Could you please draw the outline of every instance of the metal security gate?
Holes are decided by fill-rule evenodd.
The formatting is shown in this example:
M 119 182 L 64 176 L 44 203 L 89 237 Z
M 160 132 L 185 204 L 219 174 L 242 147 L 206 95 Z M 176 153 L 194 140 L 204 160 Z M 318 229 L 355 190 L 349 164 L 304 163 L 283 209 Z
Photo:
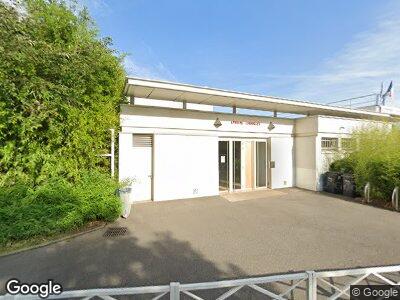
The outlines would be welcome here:
M 141 295 L 140 299 L 168 299 L 172 300 L 183 299 L 216 299 L 221 300 L 229 298 L 234 299 L 275 299 L 279 300 L 292 299 L 305 299 L 309 300 L 324 299 L 350 299 L 350 285 L 376 285 L 383 284 L 393 286 L 400 290 L 400 265 L 360 268 L 325 271 L 308 271 L 296 273 L 275 275 L 260 277 L 199 283 L 181 284 L 177 282 L 173 282 L 168 285 L 141 287 L 67 291 L 58 296 L 51 296 L 47 299 L 105 299 L 109 300 L 114 299 L 134 299 Z M 4 295 L 0 299 L 41 299 L 33 296 L 18 296 Z

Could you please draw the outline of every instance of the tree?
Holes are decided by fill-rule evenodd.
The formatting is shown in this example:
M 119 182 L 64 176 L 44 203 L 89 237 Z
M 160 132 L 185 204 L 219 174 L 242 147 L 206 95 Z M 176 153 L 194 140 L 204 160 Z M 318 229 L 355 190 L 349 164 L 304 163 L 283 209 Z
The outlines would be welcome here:
M 21 177 L 35 184 L 39 184 L 49 178 L 60 176 L 73 180 L 79 177 L 82 170 L 101 169 L 108 169 L 108 162 L 98 155 L 107 151 L 109 144 L 109 128 L 116 128 L 118 124 L 118 113 L 125 77 L 121 62 L 122 56 L 113 50 L 110 38 L 100 38 L 97 30 L 86 9 L 80 10 L 59 0 L 24 0 L 15 5 L 6 4 L 0 0 L 0 182 Z

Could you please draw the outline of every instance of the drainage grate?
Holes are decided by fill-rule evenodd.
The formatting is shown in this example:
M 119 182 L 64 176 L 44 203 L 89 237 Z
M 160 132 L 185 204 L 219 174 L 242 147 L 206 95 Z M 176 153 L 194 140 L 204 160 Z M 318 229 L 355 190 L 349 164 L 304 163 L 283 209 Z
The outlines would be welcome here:
M 108 228 L 106 232 L 105 232 L 103 236 L 106 237 L 112 237 L 123 236 L 127 234 L 127 227 L 112 227 Z

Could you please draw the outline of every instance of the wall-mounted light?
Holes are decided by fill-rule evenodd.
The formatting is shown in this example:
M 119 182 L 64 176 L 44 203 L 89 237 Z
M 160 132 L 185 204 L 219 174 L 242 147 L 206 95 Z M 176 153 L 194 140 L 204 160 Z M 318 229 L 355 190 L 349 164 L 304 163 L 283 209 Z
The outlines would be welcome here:
M 272 122 L 271 120 L 268 126 L 268 130 L 270 131 L 274 129 L 275 127 L 275 126 Z
M 222 126 L 222 124 L 220 120 L 218 119 L 220 118 L 217 118 L 214 123 L 214 125 L 217 129 L 218 128 L 221 126 Z

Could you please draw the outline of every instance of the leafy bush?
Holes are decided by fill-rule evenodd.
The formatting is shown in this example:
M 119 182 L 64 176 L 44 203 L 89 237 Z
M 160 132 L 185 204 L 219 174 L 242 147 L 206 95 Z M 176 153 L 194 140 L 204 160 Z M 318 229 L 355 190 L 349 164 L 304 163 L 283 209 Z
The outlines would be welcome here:
M 385 126 L 378 126 L 367 129 L 361 129 L 354 132 L 353 137 L 357 142 L 349 149 L 342 154 L 342 158 L 333 162 L 330 166 L 332 170 L 350 172 L 354 174 L 358 191 L 361 192 L 368 181 L 371 185 L 371 196 L 378 199 L 390 200 L 391 194 L 395 186 L 400 186 L 400 131 L 399 127 L 387 125 Z
M 354 174 L 353 165 L 350 159 L 348 158 L 343 158 L 341 159 L 335 160 L 335 161 L 331 163 L 330 168 L 331 171 L 341 172 L 350 174 Z
M 54 179 L 34 188 L 23 182 L 10 186 L 0 186 L 0 245 L 5 246 L 13 242 L 40 236 L 46 236 L 66 232 L 77 229 L 91 221 L 114 221 L 121 213 L 121 203 L 115 192 L 119 184 L 106 175 L 96 172 L 85 172 L 79 181 L 73 184 L 65 180 Z

